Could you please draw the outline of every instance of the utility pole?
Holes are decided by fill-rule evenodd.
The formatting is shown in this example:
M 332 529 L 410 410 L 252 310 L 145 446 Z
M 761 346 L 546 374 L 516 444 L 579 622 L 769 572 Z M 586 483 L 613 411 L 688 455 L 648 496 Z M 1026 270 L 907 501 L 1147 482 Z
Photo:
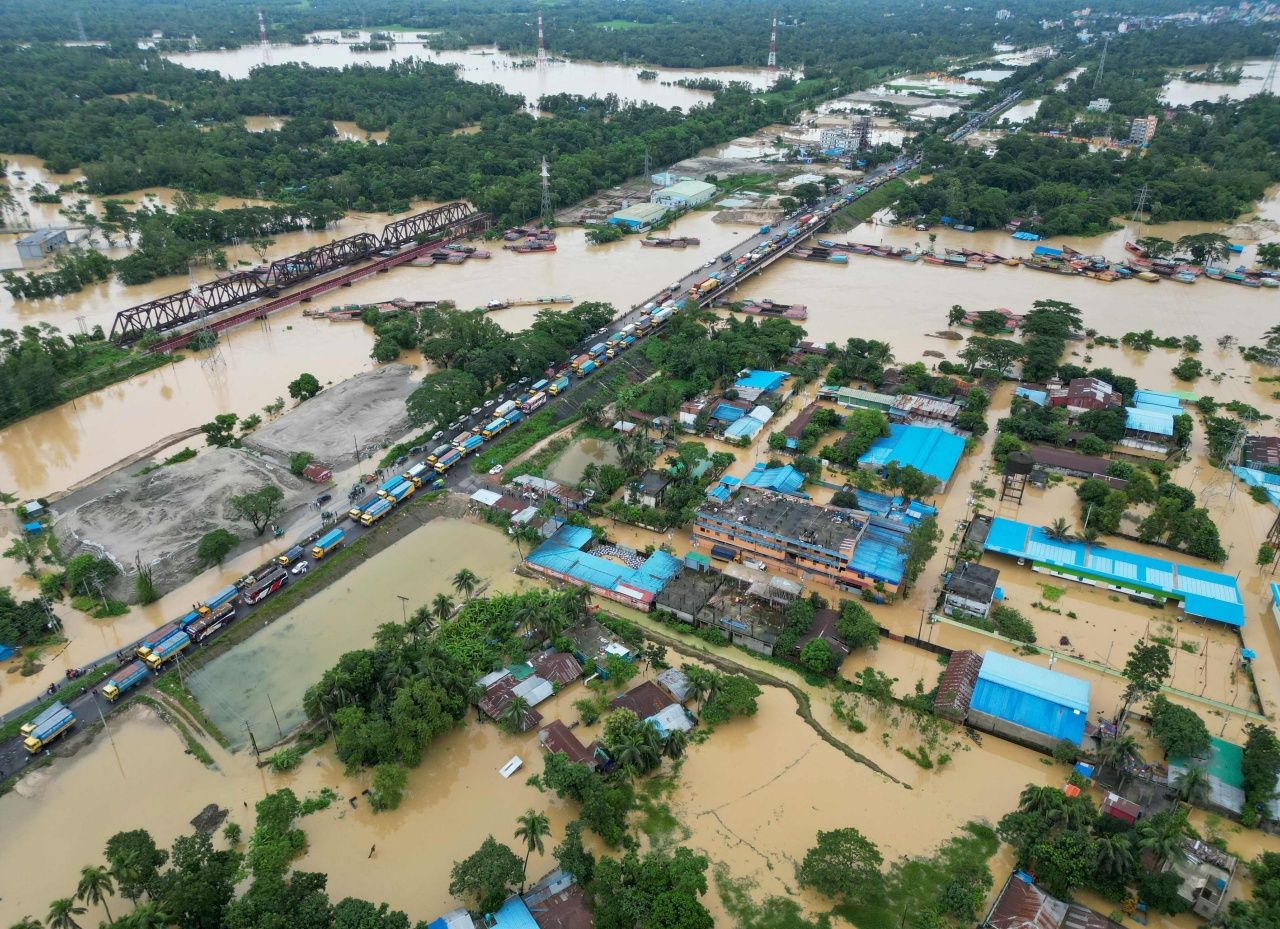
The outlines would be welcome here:
M 271 65 L 271 52 L 263 12 L 259 5 L 256 9 L 259 31 L 259 39 L 263 63 L 267 65 Z
M 255 753 L 255 758 L 260 758 L 260 753 L 253 733 L 248 720 L 245 720 L 245 724 L 251 743 L 253 749 Z
M 546 60 L 546 55 L 542 13 L 540 8 L 537 15 L 538 61 L 539 64 L 545 64 Z
M 270 708 L 277 727 L 280 738 L 283 739 L 283 733 L 282 728 L 269 693 L 266 694 L 268 702 Z
M 407 605 L 409 598 L 402 595 L 396 595 L 401 602 L 402 608 L 402 618 L 404 623 L 407 624 Z
M 768 56 L 767 66 L 769 70 L 775 72 L 778 70 L 777 61 L 777 11 L 775 10 L 772 18 L 770 44 Z
M 1276 94 L 1276 82 L 1278 70 L 1280 70 L 1280 44 L 1278 44 L 1262 87 L 1262 93 L 1272 94 Z

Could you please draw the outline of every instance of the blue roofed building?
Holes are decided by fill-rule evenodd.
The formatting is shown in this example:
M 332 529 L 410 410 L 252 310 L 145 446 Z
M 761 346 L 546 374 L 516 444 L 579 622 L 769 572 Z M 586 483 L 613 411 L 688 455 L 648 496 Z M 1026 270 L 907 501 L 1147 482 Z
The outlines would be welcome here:
M 944 488 L 949 484 L 964 450 L 964 438 L 937 427 L 900 424 L 890 424 L 888 437 L 875 440 L 868 452 L 858 460 L 861 465 L 880 471 L 892 461 L 903 467 L 910 466 L 937 478 Z
M 1032 570 L 1161 603 L 1174 600 L 1189 616 L 1220 622 L 1233 627 L 1243 627 L 1245 620 L 1243 601 L 1235 578 L 1219 572 L 1149 557 L 1108 546 L 1104 547 L 1081 542 L 1050 539 L 1042 528 L 997 516 L 992 520 L 984 545 L 984 550 L 1032 562 Z
M 1132 402 L 1132 406 L 1141 409 L 1166 412 L 1176 416 L 1182 412 L 1181 406 L 1182 400 L 1177 394 L 1140 389 L 1135 391 Z
M 757 463 L 741 482 L 746 486 L 807 498 L 808 494 L 800 491 L 806 479 L 804 474 L 790 465 L 785 465 L 775 468 L 768 468 L 764 463 Z
M 752 440 L 766 424 L 751 416 L 743 416 L 726 427 L 724 435 L 727 440 Z
M 456 909 L 426 924 L 428 929 L 475 929 L 475 924 L 468 912 L 464 909 Z
M 486 925 L 491 929 L 539 929 L 538 925 L 525 902 L 518 896 L 513 896 L 504 902 L 497 912 L 487 916 Z
M 1123 453 L 1143 457 L 1167 458 L 1175 448 L 1174 429 L 1174 418 L 1181 413 L 1180 409 L 1174 409 L 1151 403 L 1125 407 L 1125 434 L 1118 446 Z
M 614 548 L 607 549 L 607 553 L 593 553 L 585 550 L 592 540 L 590 528 L 565 524 L 526 557 L 526 564 L 544 575 L 590 587 L 595 595 L 646 611 L 651 610 L 654 598 L 681 569 L 680 561 L 664 551 L 656 551 L 646 559 L 629 550 Z
M 1280 583 L 1275 582 L 1271 582 L 1269 586 L 1271 601 L 1271 607 L 1273 616 L 1279 625 L 1280 623 Z
M 969 704 L 968 721 L 977 728 L 1051 751 L 1062 740 L 1079 746 L 1083 740 L 1089 709 L 1090 686 L 1087 681 L 988 650 L 983 658 Z
M 1015 396 L 1021 397 L 1041 407 L 1046 406 L 1048 399 L 1048 391 L 1035 389 L 1022 386 L 1018 386 L 1015 390 Z
M 734 384 L 734 388 L 746 399 L 754 401 L 759 395 L 775 391 L 780 387 L 786 378 L 790 376 L 790 372 L 780 371 L 752 370 L 738 378 Z

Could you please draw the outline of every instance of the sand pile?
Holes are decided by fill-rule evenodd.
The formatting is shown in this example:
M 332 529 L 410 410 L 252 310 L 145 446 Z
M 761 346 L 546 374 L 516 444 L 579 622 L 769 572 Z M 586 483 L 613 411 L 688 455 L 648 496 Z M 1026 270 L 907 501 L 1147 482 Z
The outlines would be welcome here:
M 356 376 L 324 390 L 271 423 L 259 428 L 245 440 L 246 447 L 258 450 L 286 466 L 292 453 L 305 451 L 337 470 L 355 464 L 357 445 L 366 452 L 402 437 L 410 428 L 405 401 L 416 386 L 409 380 L 414 368 L 404 364 L 392 364 Z
M 162 593 L 177 587 L 201 569 L 194 551 L 202 535 L 218 527 L 226 528 L 245 541 L 254 538 L 252 525 L 235 517 L 227 499 L 271 484 L 284 491 L 283 512 L 275 521 L 283 525 L 288 512 L 313 500 L 317 488 L 279 467 L 240 449 L 203 448 L 196 458 L 140 475 L 136 469 L 120 470 L 57 502 L 55 532 L 63 553 L 68 557 L 84 552 L 111 558 L 126 576 L 117 581 L 116 597 L 131 600 L 135 553 L 154 570 L 154 581 Z

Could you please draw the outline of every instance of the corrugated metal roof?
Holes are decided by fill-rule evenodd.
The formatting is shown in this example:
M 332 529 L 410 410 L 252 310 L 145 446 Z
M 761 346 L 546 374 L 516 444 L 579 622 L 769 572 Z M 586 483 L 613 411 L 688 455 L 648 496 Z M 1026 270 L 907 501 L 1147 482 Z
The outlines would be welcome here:
M 858 460 L 880 469 L 892 461 L 904 467 L 911 466 L 945 483 L 950 480 L 964 450 L 964 440 L 959 436 L 937 427 L 913 425 L 892 424 L 889 437 L 875 440 L 870 450 Z
M 989 651 L 984 657 L 970 703 L 972 709 L 1044 734 L 1052 738 L 1080 744 L 1087 719 L 1089 688 L 1088 682 L 1045 669 Z
M 1163 408 L 1177 416 L 1181 411 L 1181 398 L 1175 394 L 1141 389 L 1134 392 L 1133 404 L 1140 408 Z
M 1173 436 L 1173 414 L 1156 410 L 1133 407 L 1126 407 L 1126 429 L 1165 436 Z
M 1087 681 L 1045 668 L 995 652 L 989 651 L 984 654 L 983 663 L 978 676 L 979 681 L 985 680 L 1083 712 L 1088 712 L 1090 687 Z
M 735 381 L 735 388 L 752 388 L 764 391 L 775 390 L 790 374 L 784 371 L 757 370 L 751 370 L 751 372 Z

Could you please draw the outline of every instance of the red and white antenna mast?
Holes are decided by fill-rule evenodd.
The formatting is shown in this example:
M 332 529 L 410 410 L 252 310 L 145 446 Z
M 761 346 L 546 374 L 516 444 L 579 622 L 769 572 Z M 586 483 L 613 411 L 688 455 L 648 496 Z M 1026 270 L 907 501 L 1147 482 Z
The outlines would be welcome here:
M 539 9 L 537 16 L 538 57 L 540 63 L 546 61 L 546 55 L 542 14 Z
M 778 71 L 777 60 L 777 14 L 776 9 L 773 15 L 768 60 L 768 68 L 773 71 Z
M 259 29 L 259 41 L 263 56 L 263 60 L 265 64 L 270 64 L 270 44 L 267 33 L 264 16 L 260 6 L 256 10 Z

